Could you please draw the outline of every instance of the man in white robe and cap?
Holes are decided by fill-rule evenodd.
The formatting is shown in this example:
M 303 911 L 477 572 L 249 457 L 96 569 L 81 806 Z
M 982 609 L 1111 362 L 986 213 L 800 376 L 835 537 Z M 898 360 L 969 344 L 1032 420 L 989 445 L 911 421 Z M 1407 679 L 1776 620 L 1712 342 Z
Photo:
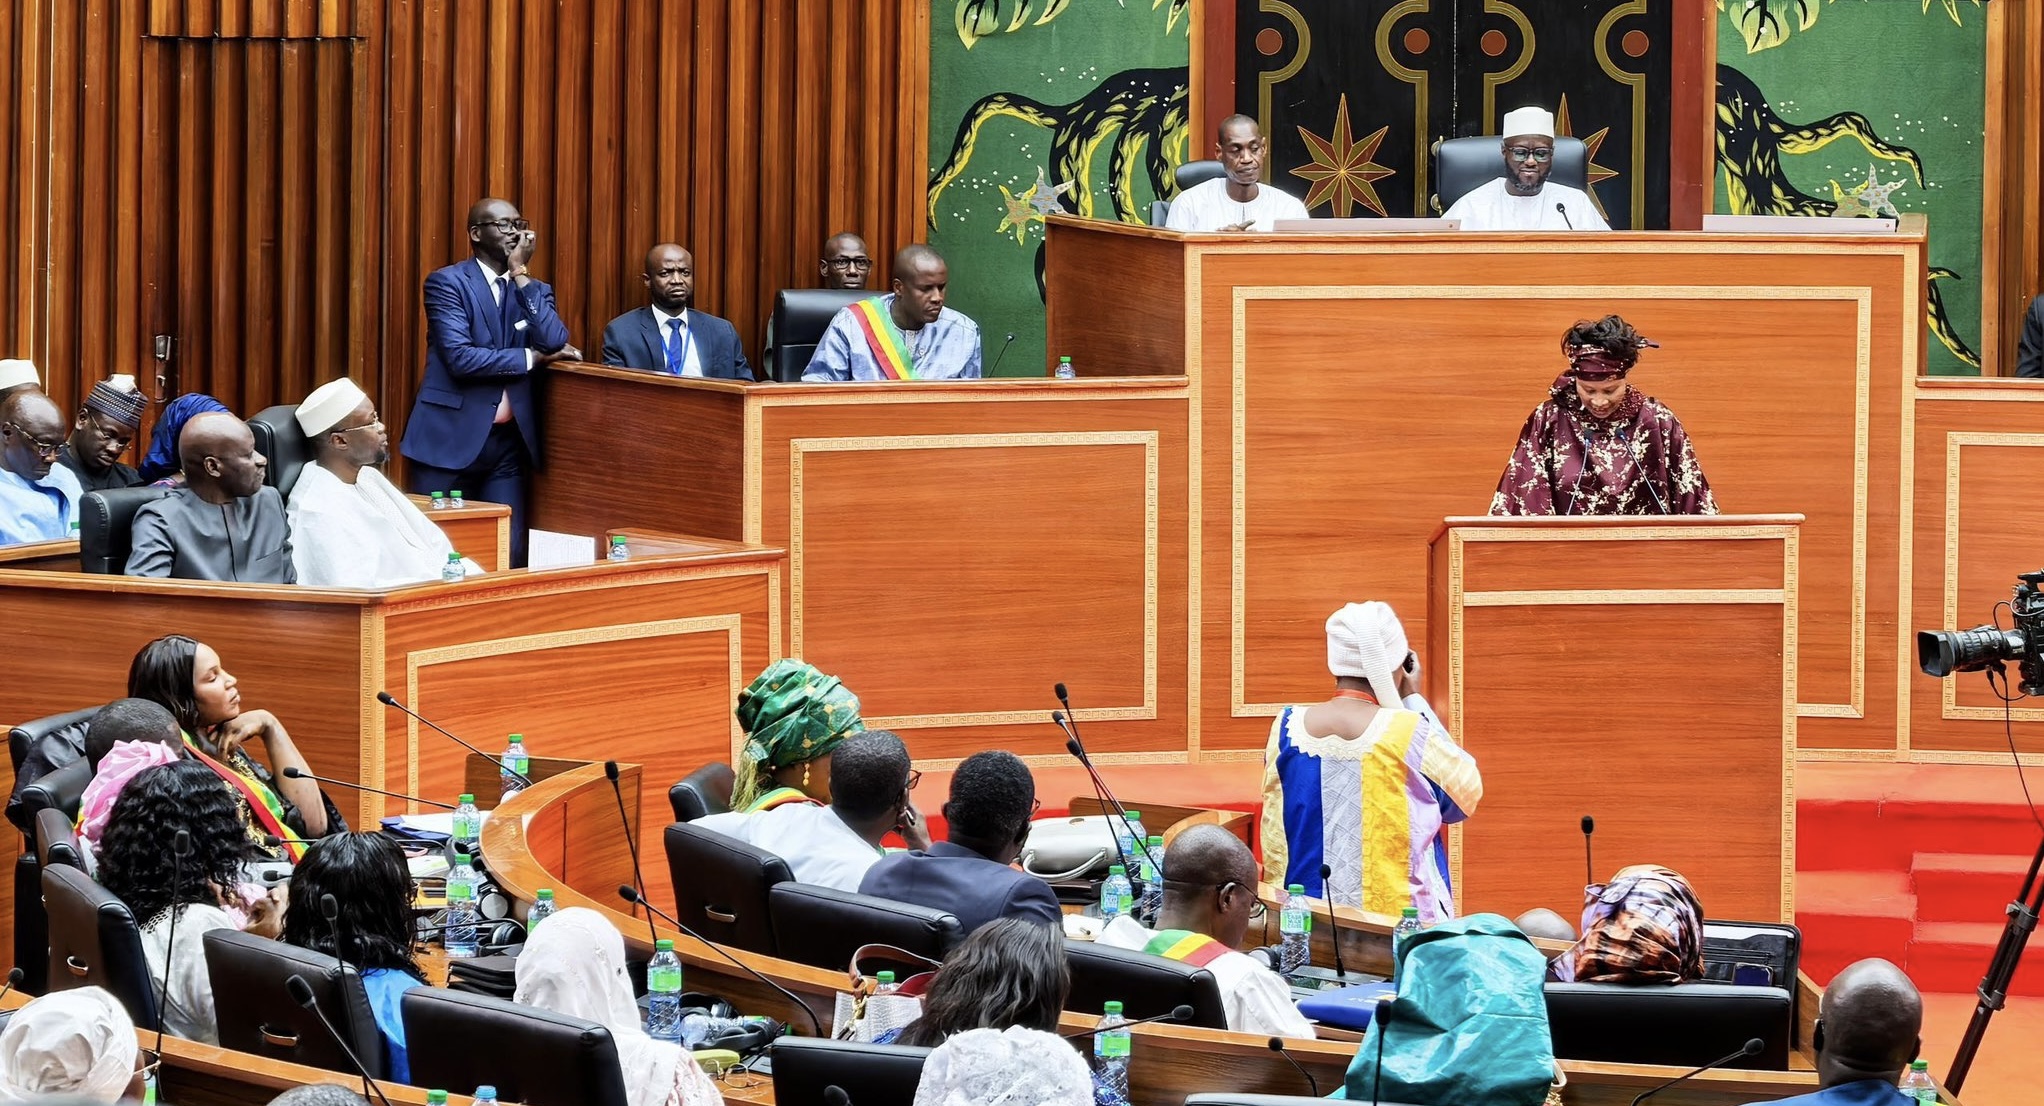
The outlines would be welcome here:
M 288 514 L 299 583 L 306 586 L 384 589 L 438 580 L 452 550 L 450 540 L 376 468 L 389 460 L 389 438 L 370 398 L 351 380 L 343 377 L 316 388 L 295 410 L 299 427 L 313 443 L 316 462 L 305 466 L 288 496 Z M 481 572 L 472 562 L 464 561 L 465 572 Z
M 1610 229 L 1590 197 L 1579 189 L 1547 180 L 1553 164 L 1555 128 L 1554 114 L 1541 107 L 1520 107 L 1503 116 L 1501 147 L 1506 175 L 1479 186 L 1455 201 L 1444 214 L 1445 219 L 1459 220 L 1464 231 L 1606 231 Z
M 69 1102 L 115 1104 L 125 1097 L 140 1097 L 141 1089 L 137 1066 L 139 1048 L 134 1025 L 122 1004 L 103 988 L 86 987 L 53 992 L 35 999 L 15 1012 L 0 1035 L 0 1104 L 30 1103 L 61 1099 Z

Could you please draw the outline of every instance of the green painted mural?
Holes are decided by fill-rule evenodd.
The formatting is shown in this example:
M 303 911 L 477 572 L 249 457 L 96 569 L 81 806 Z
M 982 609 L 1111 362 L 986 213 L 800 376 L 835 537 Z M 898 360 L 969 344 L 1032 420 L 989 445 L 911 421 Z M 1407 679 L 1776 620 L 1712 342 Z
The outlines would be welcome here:
M 979 322 L 989 376 L 1007 333 L 1017 337 L 997 370 L 1003 376 L 1042 375 L 1048 357 L 1067 354 L 1085 376 L 1085 350 L 1046 351 L 1041 276 L 1044 215 L 1056 211 L 1142 223 L 1153 199 L 1170 195 L 1172 170 L 1188 157 L 1189 0 L 957 0 L 955 6 L 931 0 L 929 240 L 950 264 L 949 305 Z
M 1727 213 L 1838 216 L 1924 212 L 1930 229 L 1932 277 L 1928 300 L 1929 372 L 1950 375 L 1978 374 L 1985 117 L 1986 17 L 1978 0 L 1720 0 L 1716 210 Z

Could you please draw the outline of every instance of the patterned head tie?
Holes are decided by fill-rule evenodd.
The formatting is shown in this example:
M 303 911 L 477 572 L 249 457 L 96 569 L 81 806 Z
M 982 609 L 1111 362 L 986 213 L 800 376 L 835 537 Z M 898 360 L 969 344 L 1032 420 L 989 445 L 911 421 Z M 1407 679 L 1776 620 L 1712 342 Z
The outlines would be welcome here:
M 738 697 L 735 715 L 746 735 L 731 808 L 744 809 L 756 795 L 760 775 L 815 759 L 830 752 L 845 739 L 864 730 L 858 698 L 837 679 L 805 663 L 786 658 L 769 665 Z
M 1570 361 L 1569 377 L 1584 380 L 1605 380 L 1625 377 L 1637 362 L 1640 348 L 1659 348 L 1659 343 L 1640 335 L 1632 348 L 1615 353 L 1601 346 L 1563 344 L 1563 348 Z

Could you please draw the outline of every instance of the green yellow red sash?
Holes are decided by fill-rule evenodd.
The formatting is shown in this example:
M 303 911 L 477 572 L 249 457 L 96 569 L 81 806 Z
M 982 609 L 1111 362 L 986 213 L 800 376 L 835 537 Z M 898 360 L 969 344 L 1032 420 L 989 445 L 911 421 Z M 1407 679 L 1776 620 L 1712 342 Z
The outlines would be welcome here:
M 911 357 L 880 298 L 856 301 L 852 306 L 854 317 L 858 322 L 882 377 L 891 380 L 915 380 L 915 370 Z
M 779 787 L 763 794 L 748 808 L 748 812 L 757 812 L 775 808 L 783 805 L 800 804 L 821 805 L 799 789 L 790 787 Z
M 1230 950 L 1227 946 L 1207 935 L 1185 930 L 1164 930 L 1158 932 L 1145 946 L 1143 952 L 1185 963 L 1196 968 L 1204 967 Z
M 259 833 L 278 837 L 290 860 L 295 863 L 303 857 L 307 844 L 285 825 L 283 807 L 271 789 L 206 754 L 189 734 L 183 734 L 185 744 L 195 757 L 215 772 L 243 801 L 255 822 L 255 828 Z

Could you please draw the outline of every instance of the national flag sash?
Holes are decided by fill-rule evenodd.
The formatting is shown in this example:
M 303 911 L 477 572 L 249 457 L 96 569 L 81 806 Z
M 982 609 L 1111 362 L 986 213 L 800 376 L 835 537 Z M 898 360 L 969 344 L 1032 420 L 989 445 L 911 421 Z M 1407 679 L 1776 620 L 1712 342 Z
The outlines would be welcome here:
M 880 298 L 872 298 L 854 302 L 852 309 L 882 377 L 891 380 L 910 380 L 916 378 L 912 359 Z
M 1187 964 L 1196 968 L 1204 967 L 1231 950 L 1227 946 L 1207 935 L 1185 930 L 1164 930 L 1158 932 L 1142 949 L 1147 954 L 1160 956 Z
M 785 805 L 821 805 L 799 789 L 790 787 L 779 787 L 760 796 L 749 809 L 749 812 L 759 812 Z
M 246 804 L 260 833 L 275 836 L 279 840 L 293 864 L 302 859 L 307 844 L 285 825 L 283 809 L 273 791 L 206 754 L 187 733 L 185 740 L 186 746 L 195 757 L 215 772 Z

